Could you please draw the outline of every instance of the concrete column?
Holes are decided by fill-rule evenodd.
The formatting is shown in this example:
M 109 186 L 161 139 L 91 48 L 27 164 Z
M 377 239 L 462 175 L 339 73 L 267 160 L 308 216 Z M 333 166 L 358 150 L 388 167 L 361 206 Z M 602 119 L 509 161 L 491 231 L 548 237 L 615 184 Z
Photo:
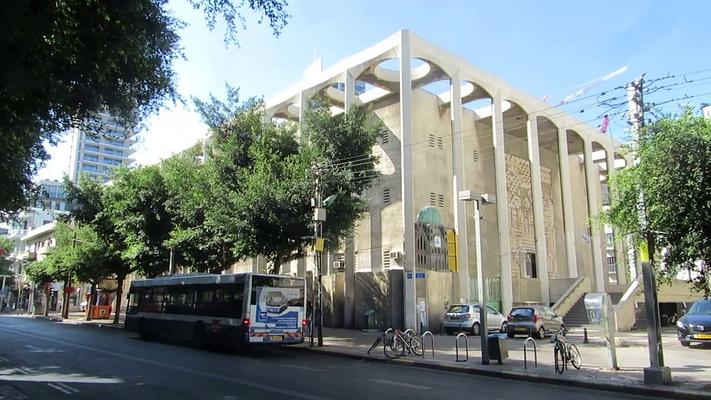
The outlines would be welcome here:
M 558 142 L 559 165 L 562 197 L 563 215 L 566 255 L 568 274 L 569 278 L 578 278 L 577 259 L 574 240 L 575 234 L 571 187 L 569 159 L 568 151 L 567 132 L 566 127 L 559 127 L 557 136 Z
M 346 239 L 345 248 L 345 259 L 344 272 L 345 270 L 344 287 L 345 296 L 344 303 L 344 328 L 353 328 L 355 324 L 354 314 L 355 310 L 354 300 L 355 294 L 355 268 L 354 241 L 352 236 Z M 343 74 L 343 78 L 345 85 L 344 108 L 347 113 L 355 103 L 355 80 L 350 71 L 346 70 Z
M 259 257 L 261 256 L 258 256 L 251 259 L 251 263 L 252 273 L 259 273 Z
M 350 71 L 346 70 L 343 74 L 343 78 L 345 87 L 344 103 L 344 107 L 346 111 L 350 110 L 355 103 L 356 98 L 355 91 L 355 81 L 354 77 Z
M 457 237 L 457 263 L 459 282 L 459 297 L 453 297 L 452 301 L 458 301 L 468 303 L 470 299 L 470 279 L 468 258 L 467 219 L 465 202 L 457 200 L 459 191 L 472 188 L 465 188 L 463 157 L 464 134 L 462 130 L 462 115 L 461 84 L 458 70 L 451 75 L 450 91 L 452 149 L 453 180 L 452 184 L 453 192 L 455 230 Z
M 545 234 L 543 201 L 538 134 L 537 116 L 535 113 L 528 116 L 527 125 L 527 131 L 528 153 L 531 171 L 531 178 L 535 240 L 536 256 L 536 262 L 541 293 L 541 300 L 545 306 L 550 306 L 550 296 L 547 257 L 547 246 Z
M 592 158 L 592 142 L 586 139 L 584 142 L 585 173 L 589 216 L 592 217 L 599 213 L 600 206 L 598 202 L 598 188 L 600 184 L 599 179 L 596 179 L 595 168 Z M 596 292 L 605 292 L 605 275 L 602 263 L 602 250 L 599 230 L 595 225 L 591 225 L 591 231 L 592 253 L 593 267 L 594 283 L 593 287 Z
M 492 110 L 492 124 L 495 168 L 496 196 L 496 202 L 498 226 L 499 258 L 501 278 L 502 313 L 508 313 L 512 307 L 513 299 L 510 240 L 508 210 L 506 172 L 505 147 L 502 102 L 500 92 L 498 90 L 493 97 Z
M 300 277 L 305 277 L 306 275 L 306 271 L 307 263 L 305 257 L 304 257 L 297 259 L 297 276 Z
M 402 30 L 400 36 L 400 112 L 401 146 L 401 172 L 403 237 L 403 265 L 406 270 L 404 280 L 405 284 L 404 303 L 405 327 L 417 329 L 416 294 L 415 254 L 414 235 L 414 217 L 413 194 L 412 166 L 412 91 L 410 45 L 409 31 Z M 410 280 L 407 276 L 407 271 L 413 273 Z
M 355 265 L 354 242 L 352 237 L 347 239 L 346 238 L 345 257 L 345 267 L 344 290 L 345 294 L 344 305 L 344 328 L 353 328 L 355 325 L 355 320 L 354 316 L 355 310 Z

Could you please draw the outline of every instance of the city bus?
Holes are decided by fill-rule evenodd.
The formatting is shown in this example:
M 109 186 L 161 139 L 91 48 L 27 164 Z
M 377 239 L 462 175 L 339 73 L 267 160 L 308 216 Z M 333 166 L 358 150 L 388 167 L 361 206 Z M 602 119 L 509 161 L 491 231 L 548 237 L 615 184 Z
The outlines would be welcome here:
M 212 345 L 238 348 L 251 345 L 303 343 L 306 324 L 305 306 L 306 302 L 306 283 L 304 278 L 275 275 L 247 273 L 232 274 L 202 274 L 176 275 L 133 281 L 129 290 L 125 326 L 128 331 L 137 332 L 141 338 L 157 337 L 174 340 L 189 341 L 198 347 Z

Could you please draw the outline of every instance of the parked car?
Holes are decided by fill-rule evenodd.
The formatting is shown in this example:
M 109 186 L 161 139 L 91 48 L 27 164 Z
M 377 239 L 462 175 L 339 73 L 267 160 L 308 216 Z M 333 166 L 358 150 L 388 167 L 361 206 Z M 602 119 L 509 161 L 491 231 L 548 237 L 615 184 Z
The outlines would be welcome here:
M 455 304 L 450 305 L 444 316 L 443 327 L 445 333 L 450 334 L 459 331 L 465 331 L 476 336 L 481 335 L 480 314 L 479 304 Z M 506 332 L 506 328 L 507 322 L 505 316 L 491 306 L 487 306 L 487 326 L 489 330 L 497 330 L 501 332 Z
M 522 334 L 536 337 L 540 339 L 544 339 L 546 334 L 551 334 L 565 327 L 562 318 L 556 315 L 549 307 L 535 305 L 533 306 L 521 306 L 513 307 L 508 316 L 507 332 L 507 336 L 511 338 L 518 334 Z
M 711 343 L 711 299 L 696 301 L 687 313 L 680 318 L 677 323 L 678 338 L 682 346 L 689 346 L 691 342 L 698 343 Z

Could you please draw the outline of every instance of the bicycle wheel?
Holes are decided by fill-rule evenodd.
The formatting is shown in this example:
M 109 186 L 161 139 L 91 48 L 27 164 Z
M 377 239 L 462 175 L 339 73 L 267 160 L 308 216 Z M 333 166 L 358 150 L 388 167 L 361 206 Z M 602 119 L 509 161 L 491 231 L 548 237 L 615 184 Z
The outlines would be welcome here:
M 554 362 L 555 372 L 560 373 L 558 374 L 563 374 L 565 368 L 566 360 L 565 351 L 560 344 L 556 343 L 554 350 Z
M 408 349 L 415 355 L 417 356 L 421 356 L 423 351 L 423 345 L 422 338 L 419 336 L 411 336 L 409 340 L 409 345 Z
M 395 336 L 389 341 L 384 343 L 384 353 L 387 358 L 395 359 L 400 357 L 404 354 L 405 350 L 405 344 L 401 337 Z
M 568 346 L 568 356 L 570 359 L 571 364 L 577 369 L 579 370 L 581 368 L 582 364 L 582 358 L 580 353 L 576 345 L 575 344 L 571 344 L 569 345 Z

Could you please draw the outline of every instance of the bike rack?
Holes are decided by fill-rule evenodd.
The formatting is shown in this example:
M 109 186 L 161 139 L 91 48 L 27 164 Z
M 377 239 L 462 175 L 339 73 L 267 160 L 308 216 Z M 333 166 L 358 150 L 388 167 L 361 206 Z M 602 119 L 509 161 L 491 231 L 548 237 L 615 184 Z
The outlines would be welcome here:
M 403 332 L 404 335 L 416 336 L 416 332 L 412 329 L 408 329 Z
M 533 345 L 534 357 L 534 365 L 537 369 L 537 349 L 535 340 L 531 337 L 528 337 L 525 341 L 523 346 L 524 354 L 524 368 L 527 369 L 527 345 L 530 343 L 534 344 Z
M 431 342 L 432 346 L 431 345 L 432 356 L 434 359 L 435 355 L 435 350 L 434 337 L 432 333 L 428 330 L 429 331 L 425 331 L 422 335 L 422 358 L 426 357 L 425 356 L 426 350 L 426 344 L 425 337 L 428 336 L 431 338 Z
M 460 332 L 457 336 L 455 340 L 455 361 L 458 362 L 463 362 L 468 361 L 468 340 L 467 336 L 464 332 Z M 459 356 L 459 337 L 463 337 L 465 341 L 466 358 L 464 359 L 460 359 Z

